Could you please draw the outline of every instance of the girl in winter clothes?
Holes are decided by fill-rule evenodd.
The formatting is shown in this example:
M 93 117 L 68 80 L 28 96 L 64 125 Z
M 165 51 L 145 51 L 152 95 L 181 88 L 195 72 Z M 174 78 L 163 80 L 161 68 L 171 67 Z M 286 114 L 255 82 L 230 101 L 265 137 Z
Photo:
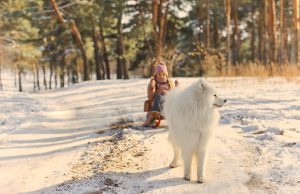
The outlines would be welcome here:
M 173 88 L 173 86 L 172 82 L 168 79 L 168 75 L 167 68 L 164 62 L 159 62 L 157 66 L 153 77 L 151 77 L 148 87 L 147 94 L 148 92 L 148 98 L 150 102 L 150 109 L 148 113 L 147 114 L 147 118 L 145 122 L 144 121 L 144 126 L 148 126 L 151 124 L 153 120 L 157 119 L 160 121 L 161 117 L 162 117 L 161 113 L 163 108 L 163 104 L 164 100 L 163 97 L 169 90 Z

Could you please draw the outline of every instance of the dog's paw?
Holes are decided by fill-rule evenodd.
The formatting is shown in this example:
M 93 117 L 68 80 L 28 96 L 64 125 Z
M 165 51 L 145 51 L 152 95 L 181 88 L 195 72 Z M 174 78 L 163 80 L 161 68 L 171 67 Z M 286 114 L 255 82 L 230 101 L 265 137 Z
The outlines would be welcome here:
M 169 167 L 172 168 L 174 168 L 178 167 L 178 164 L 174 162 L 170 163 Z
M 205 182 L 204 177 L 200 177 L 199 179 L 198 177 L 198 183 L 204 183 Z
M 184 176 L 183 178 L 188 181 L 190 181 L 190 176 Z

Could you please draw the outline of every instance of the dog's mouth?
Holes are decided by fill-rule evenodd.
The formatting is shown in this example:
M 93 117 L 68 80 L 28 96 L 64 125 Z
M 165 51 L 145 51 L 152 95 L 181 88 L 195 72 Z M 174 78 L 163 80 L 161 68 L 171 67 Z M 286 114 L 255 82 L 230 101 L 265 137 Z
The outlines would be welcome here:
M 213 104 L 214 107 L 216 107 L 220 108 L 224 105 Z

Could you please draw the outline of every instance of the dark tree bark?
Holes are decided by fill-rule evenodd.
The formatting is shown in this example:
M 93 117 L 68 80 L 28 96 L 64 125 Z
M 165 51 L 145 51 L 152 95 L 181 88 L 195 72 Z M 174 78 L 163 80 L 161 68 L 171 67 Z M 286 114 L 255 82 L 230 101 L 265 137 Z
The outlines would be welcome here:
M 18 65 L 17 67 L 18 71 L 18 80 L 19 92 L 22 92 L 23 91 L 22 86 L 22 75 L 21 77 L 22 72 L 22 68 Z
M 264 34 L 263 41 L 264 45 L 262 46 L 264 47 L 263 50 L 263 62 L 265 65 L 268 64 L 269 60 L 269 49 L 268 45 L 269 41 L 268 30 L 269 32 L 268 21 L 268 0 L 264 0 L 263 3 L 264 1 L 264 26 L 263 30 Z
M 57 76 L 58 72 L 57 69 L 57 65 L 55 65 L 54 77 L 55 87 L 56 89 L 58 86 L 58 78 L 57 80 L 58 74 Z
M 75 58 L 73 59 L 72 59 L 70 63 L 71 63 L 69 69 L 70 79 L 70 83 L 73 84 L 77 83 L 79 82 L 78 78 L 77 65 L 77 59 Z
M 158 54 L 159 58 L 157 59 L 161 59 L 163 56 L 165 41 L 166 32 L 167 28 L 167 19 L 169 7 L 169 1 L 167 0 L 166 7 L 165 5 L 165 9 L 163 12 L 163 6 L 164 0 L 161 0 L 160 7 L 160 15 L 159 20 L 160 18 L 159 25 L 159 38 L 158 42 L 159 56 Z
M 110 66 L 108 57 L 108 53 L 106 47 L 105 39 L 104 37 L 102 24 L 100 22 L 99 27 L 99 37 L 101 45 L 101 49 L 104 63 L 105 63 L 106 78 L 109 79 L 110 79 Z
M 65 75 L 65 71 L 63 67 L 60 67 L 60 75 L 59 73 L 60 81 L 60 86 L 62 89 L 65 85 L 65 80 L 64 82 Z
M 234 31 L 233 38 L 233 49 L 234 47 L 233 54 L 233 59 L 232 61 L 234 65 L 237 65 L 240 61 L 240 35 L 238 27 L 238 4 L 237 0 L 234 0 L 233 5 L 233 12 L 234 28 L 233 33 Z
M 49 64 L 50 66 L 49 84 L 49 88 L 51 91 L 52 87 L 52 82 L 53 72 L 54 62 L 52 58 Z
M 81 36 L 76 25 L 74 21 L 70 21 L 70 25 L 73 33 L 74 34 L 77 41 L 79 45 L 79 48 L 81 51 L 83 62 L 83 80 L 85 81 L 90 80 L 89 72 L 90 70 L 88 62 L 88 59 L 86 53 Z
M 292 29 L 293 33 L 292 38 L 292 62 L 293 64 L 297 64 L 298 60 L 298 40 L 299 22 L 299 4 L 298 0 L 293 0 L 293 22 Z
M 37 89 L 40 90 L 40 86 L 39 73 L 39 65 L 36 63 L 34 63 L 35 68 L 36 72 L 36 77 L 37 81 L 36 79 L 37 86 Z
M 255 42 L 256 38 L 255 33 L 255 22 L 256 22 L 254 17 L 256 4 L 256 1 L 253 0 L 251 4 L 251 21 L 252 19 L 251 24 L 251 61 L 254 62 L 255 62 Z
M 287 27 L 286 23 L 285 14 L 285 7 L 289 6 L 288 5 L 288 1 L 280 0 L 280 29 L 281 33 L 280 38 L 280 47 L 278 56 L 278 60 L 280 64 L 284 64 L 288 63 L 287 44 L 287 31 L 286 27 Z
M 219 48 L 220 44 L 219 32 L 218 23 L 218 14 L 216 13 L 214 13 L 214 20 L 213 27 L 214 27 L 213 31 L 214 41 L 214 48 L 217 48 L 215 49 Z
M 269 35 L 269 54 L 270 62 L 274 63 L 276 62 L 277 50 L 277 44 L 276 27 L 276 15 L 275 0 L 269 0 L 268 5 L 268 12 L 269 18 L 268 23 L 269 31 L 268 29 Z
M 152 31 L 153 35 L 153 38 L 155 42 L 155 55 L 156 59 L 160 59 L 157 57 L 160 57 L 160 51 L 158 49 L 159 45 L 158 38 L 159 40 L 157 27 L 158 21 L 158 12 L 159 4 L 159 0 L 153 0 L 152 3 L 152 25 L 153 31 L 152 29 L 153 33 Z
M 205 15 L 204 16 L 205 11 L 203 7 L 202 2 L 198 1 L 197 2 L 196 6 L 197 14 L 198 28 L 201 29 L 205 28 L 203 26 Z M 204 45 L 205 39 L 205 35 L 204 37 L 203 33 L 204 35 L 203 30 L 200 30 L 198 36 L 195 38 L 197 39 L 200 46 Z
M 47 87 L 46 73 L 46 70 L 45 65 L 42 65 L 43 75 L 43 81 L 45 90 L 49 89 Z
M 92 23 L 92 36 L 94 51 L 95 67 L 96 74 L 96 78 L 97 80 L 101 80 L 104 79 L 104 69 L 103 64 L 100 57 L 99 50 L 98 39 L 98 35 L 95 27 L 94 20 Z M 92 16 L 91 17 L 92 19 Z
M 205 32 L 205 37 L 206 39 L 205 44 L 205 45 L 208 49 L 210 46 L 210 38 L 211 40 L 210 35 L 210 10 L 209 1 L 211 0 L 206 0 L 205 5 L 206 5 L 205 9 L 206 8 L 205 12 L 206 14 Z
M 59 70 L 60 86 L 61 88 L 65 87 L 65 70 L 66 64 L 65 60 L 65 56 L 64 54 L 61 58 L 59 66 Z M 64 53 L 64 51 L 61 52 Z
M 263 60 L 263 56 L 262 51 L 263 53 L 264 37 L 263 29 L 264 27 L 263 16 L 262 12 L 259 13 L 258 29 L 258 48 L 257 52 L 258 56 L 258 59 L 261 63 Z M 259 8 L 260 10 L 261 11 L 261 8 Z
M 231 44 L 230 38 L 231 34 L 230 33 L 230 19 L 231 9 L 230 0 L 224 0 L 225 8 L 226 24 L 226 32 L 227 36 L 226 47 L 226 51 L 227 55 L 226 60 L 228 66 L 231 66 L 231 46 L 230 42 Z
M 123 42 L 123 39 L 121 31 L 122 25 L 121 20 L 122 22 L 122 13 L 121 13 L 118 18 L 117 25 L 118 36 L 117 41 L 116 54 L 117 52 L 117 79 L 122 79 L 123 77 L 123 50 L 122 46 Z
M 37 87 L 36 82 L 36 76 L 35 71 L 36 71 L 35 67 L 35 63 L 32 63 L 31 65 L 32 69 L 33 83 L 33 90 L 35 91 Z
M 122 11 L 121 11 L 118 18 L 117 27 L 118 38 L 117 43 L 117 79 L 123 79 L 121 78 L 128 79 L 129 79 L 128 71 L 125 57 L 124 56 L 124 39 L 122 31 L 122 19 L 123 15 Z

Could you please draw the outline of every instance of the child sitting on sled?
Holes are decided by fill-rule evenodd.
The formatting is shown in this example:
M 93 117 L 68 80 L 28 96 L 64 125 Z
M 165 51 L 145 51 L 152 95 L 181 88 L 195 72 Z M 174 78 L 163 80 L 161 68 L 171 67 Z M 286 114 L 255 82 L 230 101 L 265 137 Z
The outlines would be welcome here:
M 159 126 L 160 120 L 163 118 L 162 113 L 164 99 L 163 97 L 167 92 L 173 88 L 173 86 L 172 82 L 168 79 L 168 75 L 167 68 L 165 63 L 161 61 L 162 62 L 159 62 L 155 70 L 154 75 L 150 80 L 147 90 L 148 100 L 145 101 L 144 107 L 144 111 L 147 112 L 147 116 L 146 120 L 143 125 L 144 126 L 150 126 L 155 120 L 154 126 L 151 127 L 155 127 Z

